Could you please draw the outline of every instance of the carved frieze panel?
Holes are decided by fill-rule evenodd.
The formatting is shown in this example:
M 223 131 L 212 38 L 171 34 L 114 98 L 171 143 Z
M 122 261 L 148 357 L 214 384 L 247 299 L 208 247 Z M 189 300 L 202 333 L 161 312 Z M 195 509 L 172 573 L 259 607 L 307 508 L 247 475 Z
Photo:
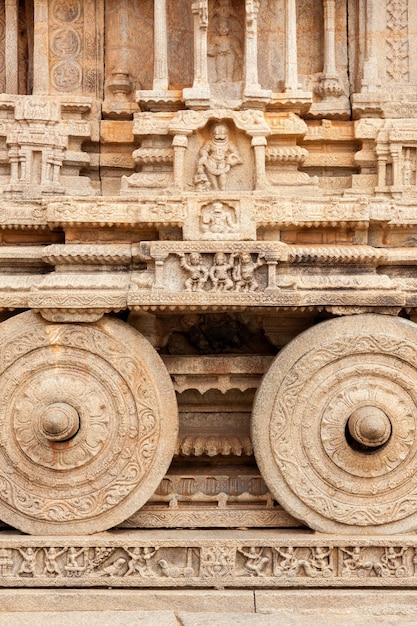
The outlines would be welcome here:
M 286 532 L 285 538 L 277 538 L 276 531 L 264 531 L 261 538 L 252 533 L 216 531 L 216 537 L 200 536 L 196 533 L 188 533 L 187 542 L 167 537 L 167 531 L 154 531 L 141 533 L 141 542 L 132 531 L 104 534 L 97 538 L 62 537 L 58 540 L 27 538 L 8 533 L 1 538 L 0 551 L 1 586 L 24 587 L 108 587 L 215 587 L 283 588 L 290 587 L 351 587 L 414 587 L 416 574 L 416 551 L 411 538 L 406 536 L 387 539 L 350 537 L 344 540 L 336 539 L 334 535 L 317 538 L 301 533 Z

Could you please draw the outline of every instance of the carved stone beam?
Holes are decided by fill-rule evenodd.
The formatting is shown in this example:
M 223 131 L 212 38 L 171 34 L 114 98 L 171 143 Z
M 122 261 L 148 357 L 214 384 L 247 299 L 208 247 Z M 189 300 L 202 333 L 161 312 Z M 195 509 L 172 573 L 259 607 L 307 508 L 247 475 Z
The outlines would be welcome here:
M 48 12 L 49 0 L 34 0 L 34 22 L 35 26 L 34 33 L 34 49 L 33 58 L 34 62 L 33 95 L 43 95 L 49 93 L 49 64 L 48 60 L 49 54 L 48 31 Z

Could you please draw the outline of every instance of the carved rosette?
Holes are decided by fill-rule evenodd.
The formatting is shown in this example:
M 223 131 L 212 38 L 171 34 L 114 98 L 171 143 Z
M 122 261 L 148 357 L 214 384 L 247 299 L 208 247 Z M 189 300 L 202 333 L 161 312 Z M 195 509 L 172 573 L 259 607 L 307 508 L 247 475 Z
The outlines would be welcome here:
M 263 380 L 255 400 L 252 429 L 253 445 L 260 470 L 271 492 L 290 513 L 314 529 L 323 532 L 362 532 L 385 533 L 408 532 L 417 529 L 417 449 L 416 445 L 417 405 L 417 326 L 408 320 L 375 315 L 359 315 L 325 322 L 301 334 L 279 354 Z
M 166 369 L 151 345 L 136 331 L 118 320 L 105 318 L 94 324 L 50 324 L 31 311 L 9 319 L 0 326 L 0 383 L 2 391 L 0 402 L 0 519 L 25 532 L 35 534 L 88 534 L 105 530 L 122 522 L 140 508 L 154 492 L 164 475 L 172 458 L 177 437 L 178 417 L 174 390 Z

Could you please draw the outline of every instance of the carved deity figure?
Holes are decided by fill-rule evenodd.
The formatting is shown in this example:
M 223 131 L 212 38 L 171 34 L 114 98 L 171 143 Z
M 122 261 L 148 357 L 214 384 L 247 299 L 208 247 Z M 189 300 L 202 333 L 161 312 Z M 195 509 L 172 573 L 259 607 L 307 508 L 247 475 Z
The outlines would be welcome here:
M 200 150 L 197 165 L 197 172 L 194 181 L 195 186 L 200 190 L 214 189 L 224 191 L 226 188 L 226 177 L 231 168 L 243 162 L 237 148 L 229 138 L 229 132 L 227 126 L 223 123 L 217 123 L 213 129 L 211 138 L 204 144 Z
M 404 563 L 404 555 L 407 551 L 407 547 L 398 548 L 392 547 L 385 547 L 384 553 L 381 557 L 381 562 L 379 566 L 374 568 L 377 574 L 383 576 L 392 576 L 401 577 L 407 575 L 407 569 Z
M 235 36 L 231 34 L 230 24 L 228 18 L 223 18 L 218 21 L 215 33 L 211 38 L 211 42 L 208 48 L 208 55 L 214 57 L 217 83 L 226 83 L 236 81 L 237 69 L 241 62 L 243 57 L 240 40 Z
M 78 550 L 74 547 L 69 547 L 67 554 L 66 561 L 66 566 L 65 564 L 64 569 L 69 576 L 79 576 L 86 569 L 85 560 L 85 556 L 88 551 L 88 548 L 81 548 Z M 77 559 L 82 555 L 84 555 L 84 564 L 80 564 Z
M 201 254 L 197 252 L 192 252 L 189 256 L 189 262 L 187 262 L 185 255 L 181 254 L 180 257 L 180 263 L 182 268 L 189 272 L 189 276 L 185 281 L 185 289 L 192 292 L 199 291 L 203 291 L 204 286 L 207 281 L 209 273 L 208 268 L 203 263 Z
M 263 570 L 269 561 L 269 557 L 263 556 L 263 548 L 256 550 L 254 546 L 250 547 L 248 553 L 242 549 L 237 549 L 241 554 L 246 557 L 247 560 L 244 565 L 244 569 L 252 576 L 258 576 L 263 577 L 264 575 Z
M 235 291 L 252 292 L 258 289 L 259 285 L 255 277 L 255 270 L 264 264 L 264 260 L 258 257 L 258 261 L 254 262 L 250 253 L 244 252 L 238 256 L 238 264 L 233 269 L 233 274 L 232 276 L 235 283 Z
M 358 576 L 364 576 L 372 571 L 373 567 L 373 563 L 370 561 L 368 561 L 363 558 L 361 548 L 356 546 L 350 550 L 347 548 L 341 548 L 341 550 L 348 558 L 344 557 L 342 573 L 343 576 L 350 576 L 352 572 L 356 572 Z
M 202 215 L 202 225 L 201 229 L 203 233 L 222 234 L 236 232 L 237 228 L 237 225 L 232 216 L 231 209 L 221 202 L 214 202 L 209 209 L 207 206 Z
M 215 254 L 213 265 L 210 270 L 210 278 L 213 286 L 212 291 L 228 291 L 232 289 L 234 284 L 230 274 L 234 264 L 234 255 L 230 254 L 229 262 L 225 253 L 220 252 Z
M 124 548 L 125 552 L 129 555 L 130 559 L 128 563 L 128 569 L 125 576 L 139 574 L 140 577 L 146 577 L 153 576 L 154 574 L 150 566 L 150 561 L 159 549 L 158 547 L 153 548 L 143 547 L 145 548 L 135 547 L 130 550 L 128 548 Z
M 297 564 L 296 551 L 294 547 L 290 546 L 281 548 L 275 547 L 274 549 L 278 556 L 277 560 L 274 564 L 274 576 L 295 575 L 297 571 Z
M 44 574 L 48 576 L 53 576 L 62 574 L 57 565 L 56 559 L 64 553 L 68 548 L 64 548 L 58 551 L 54 546 L 49 548 L 44 548 L 45 555 L 44 568 Z
M 32 547 L 28 547 L 26 550 L 18 548 L 18 550 L 21 555 L 23 559 L 18 572 L 18 575 L 27 575 L 34 576 L 35 572 L 36 559 L 36 555 L 38 550 L 33 549 Z

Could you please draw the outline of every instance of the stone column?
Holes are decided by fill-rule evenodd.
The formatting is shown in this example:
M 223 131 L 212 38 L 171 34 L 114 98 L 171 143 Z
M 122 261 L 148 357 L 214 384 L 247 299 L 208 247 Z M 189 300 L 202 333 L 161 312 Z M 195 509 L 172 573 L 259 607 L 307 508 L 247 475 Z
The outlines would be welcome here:
M 329 97 L 340 97 L 344 92 L 336 68 L 335 28 L 335 14 L 336 4 L 335 0 L 323 0 L 324 14 L 324 61 L 323 72 L 318 86 L 316 91 L 322 98 Z
M 376 150 L 377 160 L 377 186 L 375 191 L 379 192 L 383 192 L 387 190 L 386 173 L 388 158 L 389 154 L 389 150 L 388 146 L 377 146 Z
M 255 159 L 255 189 L 263 189 L 267 186 L 267 182 L 265 162 L 265 150 L 267 143 L 267 139 L 263 136 L 258 136 L 252 138 L 251 146 L 253 147 Z
M 244 90 L 244 96 L 245 106 L 249 108 L 258 108 L 270 100 L 271 96 L 271 91 L 262 89 L 259 83 L 258 74 L 258 51 L 257 22 L 260 0 L 246 0 L 245 6 L 246 14 L 245 49 Z
M 324 0 L 324 64 L 323 73 L 329 75 L 334 75 L 336 72 L 335 49 L 335 0 Z
M 378 59 L 377 54 L 378 38 L 382 36 L 378 31 L 376 22 L 375 11 L 381 10 L 374 5 L 374 0 L 362 0 L 360 10 L 364 12 L 365 18 L 365 57 L 362 84 L 362 88 L 366 91 L 371 91 L 375 88 L 381 85 L 378 75 Z
M 182 189 L 183 185 L 184 171 L 184 163 L 185 153 L 188 145 L 188 141 L 187 136 L 179 134 L 174 136 L 172 144 L 174 151 L 173 175 L 174 181 L 174 187 L 177 189 Z
M 197 0 L 192 2 L 191 9 L 193 14 L 194 26 L 194 79 L 192 88 L 187 88 L 182 91 L 186 102 L 194 105 L 200 103 L 205 104 L 210 98 L 210 89 L 208 79 L 207 42 L 208 20 L 208 0 Z
M 168 76 L 168 54 L 167 33 L 166 0 L 154 0 L 154 71 L 153 90 L 168 90 L 169 79 Z
M 297 48 L 296 25 L 296 0 L 286 0 L 286 27 L 285 74 L 285 92 L 296 91 L 299 89 L 298 76 Z
M 259 9 L 259 0 L 246 0 L 246 22 L 245 45 L 245 92 L 259 89 L 260 87 L 258 80 L 257 51 L 257 17 Z
M 49 0 L 34 0 L 34 51 L 33 58 L 34 62 L 33 83 L 33 95 L 47 95 L 49 92 L 49 55 L 48 32 L 48 12 Z
M 19 35 L 18 30 L 18 0 L 5 0 L 5 20 L 6 24 L 5 33 L 5 62 L 6 84 L 6 93 L 13 94 L 17 94 L 18 92 L 19 77 L 18 56 L 18 39 Z

